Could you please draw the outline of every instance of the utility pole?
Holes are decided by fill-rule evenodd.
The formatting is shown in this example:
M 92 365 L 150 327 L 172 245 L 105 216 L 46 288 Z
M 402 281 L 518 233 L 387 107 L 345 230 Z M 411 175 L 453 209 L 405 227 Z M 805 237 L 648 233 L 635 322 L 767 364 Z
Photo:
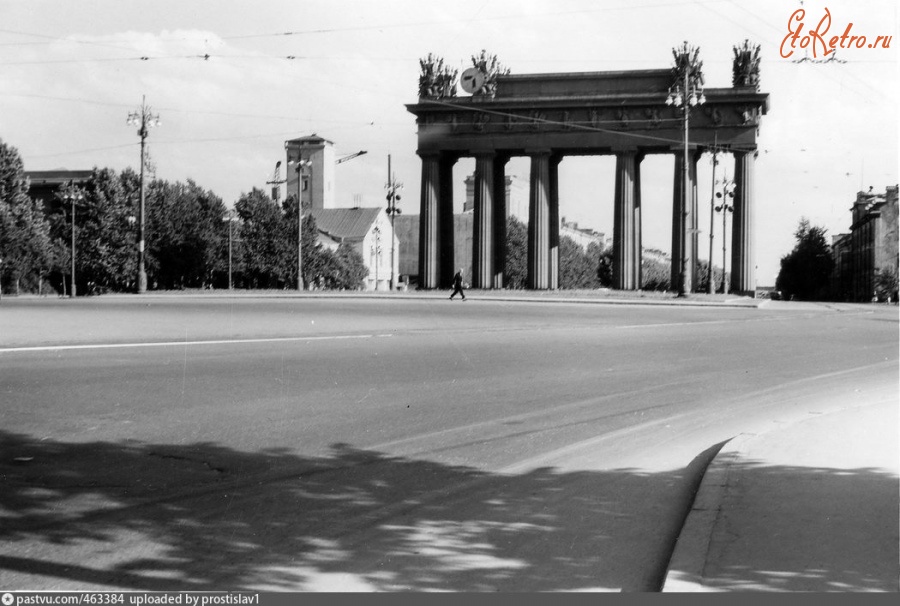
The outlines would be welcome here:
M 137 133 L 141 140 L 140 189 L 138 265 L 138 285 L 137 289 L 139 294 L 145 293 L 147 289 L 147 277 L 145 267 L 145 187 L 146 139 L 149 133 L 149 128 L 160 125 L 159 114 L 152 114 L 151 109 L 146 105 L 145 96 L 142 96 L 142 104 L 139 111 L 132 112 L 128 114 L 127 124 L 139 127 Z
M 76 297 L 76 254 L 75 217 L 76 211 L 76 201 L 82 200 L 83 196 L 77 188 L 75 188 L 73 182 L 70 182 L 63 197 L 71 203 L 71 271 L 70 269 L 71 281 L 70 298 Z
M 714 210 L 715 200 L 716 170 L 718 162 L 718 158 L 717 137 L 716 137 L 714 146 L 713 157 L 712 188 L 710 207 L 710 230 L 709 237 L 710 241 L 709 246 L 708 285 L 708 294 L 715 294 L 715 286 L 713 266 L 714 232 Z
M 229 232 L 228 237 L 228 289 L 233 291 L 233 223 L 238 220 L 234 210 L 228 210 L 222 220 L 228 223 L 228 228 Z
M 727 179 L 727 170 L 725 176 L 721 182 L 722 186 L 722 191 L 715 194 L 716 198 L 721 198 L 722 204 L 713 208 L 717 212 L 722 212 L 722 245 L 723 275 L 722 294 L 728 294 L 728 288 L 726 266 L 727 257 L 726 254 L 727 214 L 733 211 L 733 203 L 729 205 L 729 199 L 734 199 L 734 182 Z
M 274 185 L 271 190 L 272 198 L 278 204 L 280 197 L 280 185 L 287 181 L 280 179 L 280 173 L 281 161 L 277 161 L 274 172 L 273 179 L 265 183 L 268 185 Z
M 313 196 L 312 175 L 312 160 L 299 157 L 295 160 L 291 160 L 287 163 L 294 166 L 297 174 L 297 204 L 298 224 L 297 231 L 298 235 L 297 254 L 297 266 L 298 270 L 297 285 L 297 290 L 302 292 L 304 289 L 304 284 L 302 274 L 302 225 L 303 221 L 302 202 L 302 174 L 305 168 L 309 168 L 309 180 L 310 200 L 312 205 Z
M 397 181 L 391 170 L 391 156 L 388 154 L 388 182 L 385 187 L 388 192 L 386 198 L 388 203 L 386 211 L 390 218 L 391 222 L 391 274 L 390 285 L 391 291 L 395 291 L 397 287 L 397 278 L 395 272 L 395 215 L 401 214 L 401 210 L 397 207 L 397 203 L 402 199 L 398 192 L 403 189 L 403 184 Z

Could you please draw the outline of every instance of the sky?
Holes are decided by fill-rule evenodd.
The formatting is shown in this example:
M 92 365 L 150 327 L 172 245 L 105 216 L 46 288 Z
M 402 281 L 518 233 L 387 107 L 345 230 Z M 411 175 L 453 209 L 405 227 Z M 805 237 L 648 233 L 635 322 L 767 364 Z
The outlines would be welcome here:
M 756 171 L 755 242 L 758 286 L 773 286 L 781 258 L 793 248 L 795 231 L 802 216 L 834 235 L 850 231 L 850 208 L 858 191 L 898 184 L 898 27 L 897 0 L 764 1 L 716 0 L 327 0 L 249 1 L 227 0 L 0 0 L 0 139 L 19 150 L 27 170 L 140 167 L 139 137 L 125 119 L 145 101 L 162 120 L 147 142 L 157 177 L 171 181 L 191 180 L 219 195 L 228 206 L 253 187 L 266 188 L 287 140 L 315 133 L 334 142 L 337 156 L 368 152 L 334 168 L 337 206 L 383 206 L 389 154 L 395 177 L 405 185 L 400 205 L 406 215 L 419 213 L 420 172 L 415 119 L 404 106 L 417 102 L 418 60 L 431 52 L 461 70 L 471 65 L 471 57 L 485 48 L 516 74 L 671 68 L 671 50 L 686 41 L 700 49 L 707 87 L 731 86 L 732 48 L 747 39 L 761 46 L 761 91 L 770 94 L 770 108 L 759 129 Z M 560 166 L 560 215 L 583 226 L 612 235 L 614 157 L 565 158 Z M 648 156 L 641 166 L 644 246 L 670 251 L 673 156 Z M 805 10 L 804 28 L 815 29 L 828 11 L 831 20 L 826 39 L 850 31 L 872 43 L 879 35 L 892 37 L 888 48 L 842 48 L 825 58 L 820 47 L 798 48 L 786 59 L 781 48 L 796 10 Z M 708 258 L 712 161 L 706 154 L 698 164 L 700 258 Z M 453 171 L 456 206 L 461 209 L 465 176 L 474 170 L 474 160 L 462 158 Z M 528 180 L 528 161 L 513 158 L 506 172 Z M 715 216 L 714 262 L 721 262 L 721 218 Z M 717 177 L 733 177 L 733 162 L 720 163 Z

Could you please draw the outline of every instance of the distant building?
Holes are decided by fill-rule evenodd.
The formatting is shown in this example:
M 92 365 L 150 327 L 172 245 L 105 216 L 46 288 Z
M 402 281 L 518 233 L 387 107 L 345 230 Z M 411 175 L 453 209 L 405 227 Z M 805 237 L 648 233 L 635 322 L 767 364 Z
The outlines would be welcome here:
M 851 247 L 852 238 L 850 232 L 833 236 L 831 245 L 834 264 L 832 275 L 832 290 L 834 298 L 839 301 L 854 301 L 853 292 L 852 252 Z
M 314 208 L 310 212 L 316 222 L 318 232 L 318 242 L 330 249 L 335 250 L 342 244 L 348 244 L 362 256 L 363 261 L 369 272 L 364 284 L 367 290 L 389 290 L 391 275 L 391 242 L 392 236 L 390 220 L 383 208 L 338 208 L 330 209 Z M 393 236 L 395 249 L 393 264 L 399 280 L 399 241 Z
M 887 187 L 884 194 L 876 193 L 870 188 L 869 192 L 859 192 L 855 202 L 851 208 L 852 222 L 849 234 L 841 234 L 832 238 L 832 252 L 835 263 L 832 284 L 835 296 L 841 300 L 854 301 L 871 301 L 876 289 L 875 277 L 878 272 L 886 269 L 898 273 L 898 185 Z
M 527 181 L 515 175 L 507 175 L 505 178 L 505 199 L 507 216 L 512 215 L 525 223 L 528 219 L 528 203 L 529 187 Z M 465 180 L 466 195 L 463 208 L 463 212 L 474 212 L 474 185 L 475 179 L 474 174 L 468 176 Z
M 56 196 L 60 189 L 70 184 L 76 187 L 81 187 L 87 184 L 93 174 L 93 170 L 69 170 L 61 169 L 46 171 L 25 171 L 24 174 L 29 183 L 28 194 L 32 199 L 39 200 L 43 205 L 45 214 L 53 213 Z
M 417 283 L 419 268 L 419 235 L 420 215 L 400 215 L 395 218 L 395 224 L 400 253 L 399 258 L 399 272 L 406 282 Z M 463 268 L 465 281 L 471 282 L 472 268 L 473 236 L 474 215 L 471 211 L 460 214 L 454 215 L 454 259 L 452 264 L 454 268 Z
M 560 223 L 560 237 L 566 236 L 570 238 L 585 250 L 586 250 L 591 243 L 595 243 L 599 245 L 601 249 L 606 247 L 607 243 L 605 239 L 605 234 L 591 229 L 579 227 L 578 222 L 568 222 L 565 217 L 562 217 Z
M 285 146 L 287 164 L 285 179 L 285 197 L 299 194 L 306 208 L 316 209 L 335 208 L 335 194 L 334 179 L 336 159 L 333 142 L 313 134 L 309 136 L 302 137 L 286 141 Z M 309 166 L 298 171 L 298 161 L 309 162 Z

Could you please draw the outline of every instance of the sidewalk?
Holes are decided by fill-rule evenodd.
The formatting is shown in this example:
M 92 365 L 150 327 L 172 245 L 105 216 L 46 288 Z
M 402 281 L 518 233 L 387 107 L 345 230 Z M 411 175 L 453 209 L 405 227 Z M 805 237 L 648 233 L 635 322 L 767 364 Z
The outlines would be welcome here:
M 900 454 L 898 450 L 898 402 L 883 401 L 871 405 L 815 417 L 761 435 L 739 435 L 724 446 L 706 472 L 669 566 L 663 592 L 753 591 L 900 592 L 900 562 L 898 524 L 900 505 Z

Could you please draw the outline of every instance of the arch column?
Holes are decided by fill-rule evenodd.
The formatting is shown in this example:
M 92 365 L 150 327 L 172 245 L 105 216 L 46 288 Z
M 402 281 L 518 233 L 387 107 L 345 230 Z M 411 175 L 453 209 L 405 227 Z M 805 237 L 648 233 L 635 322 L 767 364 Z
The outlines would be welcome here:
M 642 159 L 635 150 L 627 150 L 616 153 L 616 166 L 613 238 L 613 287 L 622 290 L 631 290 L 640 289 L 641 283 L 640 189 L 639 166 Z
M 527 287 L 531 289 L 544 290 L 550 288 L 550 150 L 529 152 L 531 159 L 530 177 L 527 267 Z
M 744 293 L 754 292 L 756 288 L 753 223 L 754 171 L 757 152 L 735 153 L 735 193 L 733 209 L 732 234 L 731 283 L 731 292 Z
M 494 153 L 486 153 L 476 155 L 474 189 L 474 222 L 473 245 L 473 288 L 489 289 L 494 285 L 495 238 L 495 186 Z
M 680 291 L 682 276 L 682 264 L 685 268 L 683 291 L 688 294 L 692 291 L 696 269 L 696 252 L 698 244 L 697 220 L 697 161 L 699 156 L 698 152 L 688 153 L 688 199 L 685 199 L 684 174 L 684 153 L 682 149 L 674 152 L 675 159 L 674 183 L 673 188 L 671 288 Z
M 636 156 L 635 165 L 634 202 L 633 236 L 634 279 L 635 289 L 642 289 L 642 218 L 641 195 L 641 164 L 645 156 L 641 151 Z
M 439 259 L 439 273 L 437 284 L 439 288 L 450 288 L 452 284 L 452 278 L 456 270 L 455 247 L 455 221 L 453 211 L 453 168 L 457 160 L 456 156 L 443 153 L 439 163 L 440 182 L 439 193 L 438 216 L 440 236 L 438 253 Z
M 441 184 L 440 153 L 420 154 L 422 161 L 418 261 L 419 287 L 426 289 L 436 288 L 439 284 L 440 271 L 439 256 L 441 234 L 439 216 Z
M 690 154 L 691 163 L 689 167 L 691 185 L 690 189 L 691 193 L 691 202 L 689 228 L 691 247 L 691 254 L 689 268 L 691 283 L 691 289 L 685 292 L 689 292 L 699 285 L 699 235 L 700 231 L 699 226 L 699 200 L 697 170 L 697 165 L 703 153 L 699 149 Z
M 549 161 L 549 220 L 548 243 L 549 247 L 548 270 L 548 289 L 559 290 L 559 255 L 560 233 L 559 206 L 559 190 L 558 167 L 562 159 L 561 155 L 551 155 Z
M 494 193 L 493 197 L 494 207 L 494 263 L 493 288 L 501 290 L 504 286 L 507 250 L 506 242 L 508 213 L 507 190 L 505 167 L 510 157 L 499 155 L 494 157 L 493 165 L 494 173 Z

